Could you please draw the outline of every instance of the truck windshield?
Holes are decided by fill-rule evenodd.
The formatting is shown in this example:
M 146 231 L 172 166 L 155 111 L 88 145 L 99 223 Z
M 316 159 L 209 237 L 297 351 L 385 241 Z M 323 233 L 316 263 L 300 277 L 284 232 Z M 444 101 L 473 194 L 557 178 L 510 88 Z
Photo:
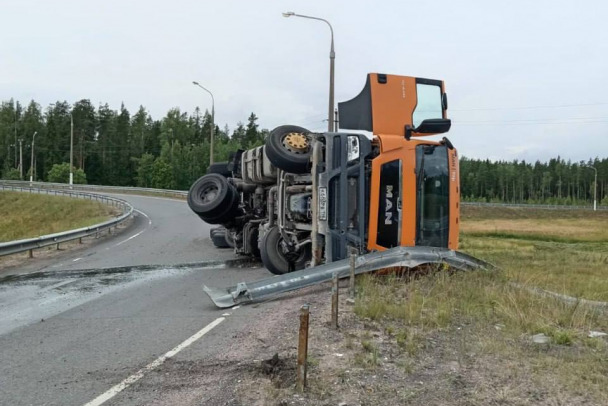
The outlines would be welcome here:
M 439 247 L 447 247 L 449 232 L 449 182 L 448 155 L 446 146 L 426 145 L 417 145 L 416 151 L 417 195 L 417 212 L 416 245 Z

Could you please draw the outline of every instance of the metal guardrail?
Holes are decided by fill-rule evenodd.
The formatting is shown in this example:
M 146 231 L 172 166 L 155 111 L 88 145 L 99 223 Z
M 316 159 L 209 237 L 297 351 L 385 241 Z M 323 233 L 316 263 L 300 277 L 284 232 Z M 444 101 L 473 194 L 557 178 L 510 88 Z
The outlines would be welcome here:
M 545 204 L 505 203 L 497 203 L 475 202 L 466 202 L 462 201 L 460 205 L 467 206 L 490 207 L 502 207 L 525 208 L 550 209 L 555 210 L 593 210 L 593 205 L 586 206 L 574 205 L 549 205 Z M 608 206 L 597 206 L 597 210 L 608 210 Z
M 186 198 L 189 191 L 162 189 L 132 187 L 114 186 L 79 184 L 72 185 L 61 183 L 36 182 L 5 180 L 0 180 L 0 184 L 5 185 L 12 185 L 26 187 L 34 187 L 42 189 L 48 188 L 62 190 L 73 190 L 94 191 L 113 192 L 117 193 L 148 194 L 172 197 Z
M 26 251 L 30 251 L 30 256 L 32 256 L 32 250 L 77 239 L 98 233 L 102 231 L 118 225 L 128 219 L 132 214 L 134 210 L 131 204 L 123 200 L 102 195 L 96 194 L 44 188 L 25 187 L 16 185 L 9 185 L 5 184 L 6 180 L 0 183 L 0 190 L 5 190 L 71 197 L 98 201 L 102 203 L 121 208 L 122 214 L 115 218 L 92 226 L 31 238 L 0 243 L 0 256 L 8 255 Z

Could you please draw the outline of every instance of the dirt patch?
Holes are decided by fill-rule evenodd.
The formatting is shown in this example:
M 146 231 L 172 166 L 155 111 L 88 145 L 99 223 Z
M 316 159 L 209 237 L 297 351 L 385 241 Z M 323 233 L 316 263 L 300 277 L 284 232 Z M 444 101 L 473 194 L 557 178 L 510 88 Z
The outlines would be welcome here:
M 507 333 L 504 325 L 456 320 L 443 327 L 427 328 L 422 332 L 415 326 L 393 320 L 374 320 L 356 316 L 353 305 L 346 302 L 346 288 L 341 288 L 339 330 L 330 327 L 330 285 L 326 284 L 294 293 L 273 302 L 254 305 L 260 309 L 255 318 L 245 322 L 240 330 L 227 338 L 224 350 L 207 360 L 169 361 L 124 393 L 136 404 L 157 405 L 218 405 L 241 406 L 336 405 L 570 405 L 603 405 L 608 398 L 599 391 L 578 390 L 576 382 L 568 385 L 563 366 L 571 362 L 573 368 L 565 372 L 601 385 L 603 371 L 581 369 L 580 358 L 586 350 L 580 344 L 540 346 L 532 343 L 527 335 L 518 336 Z M 304 393 L 297 392 L 295 387 L 299 310 L 303 304 L 310 304 L 310 327 L 308 369 L 308 387 Z M 597 351 L 605 351 L 605 344 L 598 344 Z

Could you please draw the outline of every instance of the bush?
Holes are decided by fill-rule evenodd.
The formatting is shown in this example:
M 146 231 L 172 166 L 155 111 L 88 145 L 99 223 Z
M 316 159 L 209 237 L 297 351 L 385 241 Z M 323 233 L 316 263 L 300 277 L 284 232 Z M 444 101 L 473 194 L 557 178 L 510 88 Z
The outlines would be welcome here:
M 69 183 L 69 179 L 70 167 L 69 163 L 63 163 L 61 164 L 55 164 L 48 173 L 48 181 L 55 183 Z M 87 184 L 86 175 L 82 169 L 73 169 L 73 184 Z
M 9 168 L 4 171 L 2 175 L 2 179 L 7 180 L 21 180 L 20 173 L 21 172 L 17 169 L 13 168 Z

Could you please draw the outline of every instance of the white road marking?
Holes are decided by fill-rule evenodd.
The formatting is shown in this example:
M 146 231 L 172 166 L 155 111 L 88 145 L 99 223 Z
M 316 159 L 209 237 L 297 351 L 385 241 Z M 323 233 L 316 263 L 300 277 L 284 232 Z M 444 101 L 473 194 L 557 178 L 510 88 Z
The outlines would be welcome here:
M 119 246 L 128 241 L 137 237 L 147 230 L 147 227 L 139 232 L 120 242 L 112 246 L 115 247 Z M 134 210 L 141 214 L 148 219 L 148 226 L 152 224 L 152 222 L 149 216 L 140 210 L 136 209 Z M 110 249 L 108 248 L 107 248 L 105 249 Z
M 81 257 L 77 258 L 76 258 L 72 260 L 72 262 L 76 262 L 82 259 Z
M 96 398 L 84 405 L 85 406 L 97 406 L 101 405 L 112 398 L 125 389 L 142 378 L 146 373 L 162 365 L 167 359 L 172 357 L 198 340 L 226 319 L 224 317 L 220 317 L 215 320 L 174 348 L 138 371 Z
M 148 219 L 148 224 L 151 225 L 152 223 L 152 221 L 149 216 L 142 211 L 138 209 L 136 209 L 134 210 L 141 214 Z
M 141 231 L 126 239 L 114 245 L 114 247 L 115 247 L 119 246 L 128 241 L 134 238 L 135 238 L 143 233 L 143 232 L 147 230 L 145 229 Z

